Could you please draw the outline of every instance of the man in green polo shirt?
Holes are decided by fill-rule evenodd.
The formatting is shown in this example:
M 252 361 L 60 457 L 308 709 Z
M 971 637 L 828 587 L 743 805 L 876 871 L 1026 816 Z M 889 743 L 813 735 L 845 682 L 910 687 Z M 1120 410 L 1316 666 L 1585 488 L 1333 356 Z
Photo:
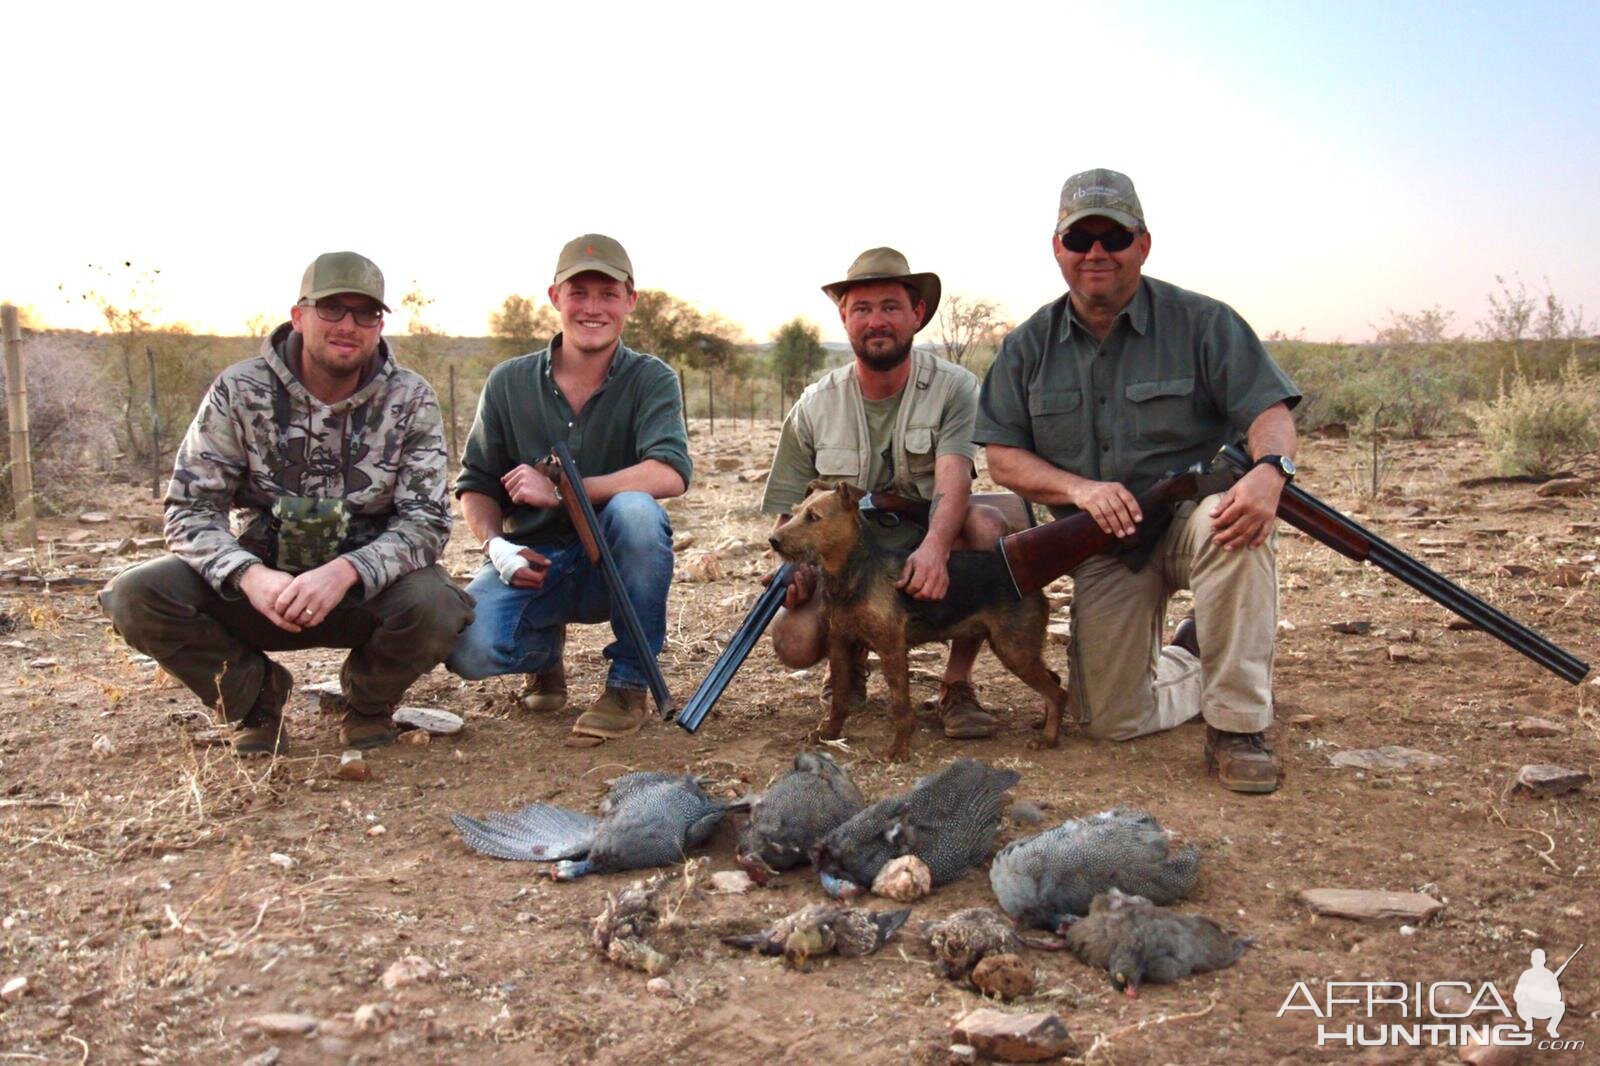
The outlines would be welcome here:
M 570 447 L 652 654 L 659 655 L 664 640 L 667 596 L 673 572 L 672 530 L 659 501 L 685 493 L 692 473 L 678 376 L 653 355 L 634 352 L 621 342 L 622 329 L 637 300 L 631 263 L 620 243 L 598 234 L 584 234 L 562 248 L 549 294 L 564 327 L 547 349 L 503 362 L 491 372 L 483 390 L 456 484 L 467 526 L 483 544 L 487 561 L 469 587 L 477 614 L 446 662 L 450 670 L 470 679 L 517 673 L 532 675 L 522 701 L 532 709 L 557 710 L 566 702 L 563 650 L 566 623 L 612 622 L 616 639 L 603 651 L 610 664 L 604 692 L 575 722 L 573 733 L 596 738 L 622 737 L 638 730 L 644 719 L 647 682 L 642 659 L 613 615 L 603 572 L 590 564 L 548 478 L 536 466 L 559 440 Z
M 1301 396 L 1238 313 L 1216 300 L 1141 275 L 1152 241 L 1131 179 L 1099 168 L 1072 176 L 1063 187 L 1052 247 L 1069 291 L 1008 335 L 982 386 L 976 432 L 995 480 L 1060 515 L 1082 509 L 1111 535 L 1131 536 L 1144 520 L 1134 496 L 1167 473 L 1212 458 L 1221 445 L 1243 434 L 1258 464 L 1226 492 L 1177 509 L 1147 563 L 1135 571 L 1114 556 L 1100 556 L 1073 571 L 1071 682 L 1072 702 L 1091 736 L 1126 739 L 1175 726 L 1201 713 L 1207 723 L 1206 760 L 1225 787 L 1242 792 L 1271 792 L 1279 785 L 1280 765 L 1263 738 L 1272 716 L 1271 680 L 1277 611 L 1274 523 L 1278 497 L 1292 474 L 1297 439 L 1290 410 Z M 1193 589 L 1196 614 L 1163 649 L 1160 639 L 1168 596 L 1177 588 Z
M 763 499 L 763 511 L 785 520 L 804 498 L 814 478 L 849 482 L 868 492 L 886 492 L 929 505 L 926 521 L 899 514 L 875 515 L 867 527 L 880 542 L 908 553 L 900 585 L 910 595 L 923 600 L 942 600 L 949 589 L 947 558 L 955 548 L 992 548 L 1007 527 L 998 509 L 970 503 L 978 379 L 968 370 L 913 347 L 915 334 L 930 322 L 942 293 L 937 274 L 911 272 L 904 256 L 893 248 L 874 248 L 857 257 L 843 280 L 822 287 L 837 306 L 856 358 L 807 387 L 785 419 Z M 789 667 L 812 666 L 827 654 L 827 628 L 814 568 L 800 568 L 772 628 L 775 653 Z M 978 703 L 969 675 L 982 641 L 955 640 L 937 703 L 946 736 L 961 739 L 992 737 L 997 723 Z M 865 648 L 861 648 L 849 683 L 854 700 L 865 699 Z M 824 690 L 841 681 L 830 677 Z

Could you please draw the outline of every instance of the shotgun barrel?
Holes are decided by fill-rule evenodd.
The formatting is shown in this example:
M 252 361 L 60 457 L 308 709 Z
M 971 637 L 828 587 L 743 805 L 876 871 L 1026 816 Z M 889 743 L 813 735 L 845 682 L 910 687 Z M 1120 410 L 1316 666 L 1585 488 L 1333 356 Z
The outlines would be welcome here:
M 597 520 L 596 514 L 584 488 L 581 476 L 566 442 L 557 441 L 551 449 L 561 476 L 557 484 L 559 496 L 591 563 L 600 566 L 609 592 L 611 611 L 622 620 L 625 633 L 633 645 L 646 674 L 647 683 L 662 719 L 669 719 L 675 706 L 653 652 L 646 641 L 638 618 Z
M 1570 683 L 1577 684 L 1589 673 L 1590 665 L 1456 584 L 1292 483 L 1283 489 L 1276 516 L 1353 561 L 1371 563 Z M 1249 454 L 1237 444 L 1229 444 L 1219 452 L 1216 467 L 1225 466 L 1240 476 L 1253 465 Z
M 696 690 L 677 715 L 676 724 L 692 734 L 699 728 L 782 605 L 794 575 L 795 564 L 784 563 L 779 568 Z

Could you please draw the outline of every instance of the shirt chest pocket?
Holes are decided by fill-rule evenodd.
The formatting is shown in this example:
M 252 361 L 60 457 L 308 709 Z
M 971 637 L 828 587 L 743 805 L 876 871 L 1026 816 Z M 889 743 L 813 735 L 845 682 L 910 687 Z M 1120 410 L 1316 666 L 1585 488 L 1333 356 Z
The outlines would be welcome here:
M 1085 449 L 1085 434 L 1082 411 L 1082 391 L 1077 389 L 1040 390 L 1028 396 L 1028 408 L 1036 452 L 1057 465 L 1069 469 L 1079 466 Z
M 1196 422 L 1193 407 L 1194 377 L 1188 377 L 1129 383 L 1125 389 L 1135 434 L 1140 441 L 1151 444 L 1185 444 L 1191 442 L 1195 434 Z
M 934 427 L 909 426 L 905 432 L 905 445 L 910 474 L 915 478 L 931 475 L 934 470 L 936 460 Z
M 815 467 L 819 478 L 835 481 L 843 480 L 853 484 L 858 484 L 861 476 L 861 466 L 859 453 L 855 448 L 835 447 L 817 447 L 815 454 Z

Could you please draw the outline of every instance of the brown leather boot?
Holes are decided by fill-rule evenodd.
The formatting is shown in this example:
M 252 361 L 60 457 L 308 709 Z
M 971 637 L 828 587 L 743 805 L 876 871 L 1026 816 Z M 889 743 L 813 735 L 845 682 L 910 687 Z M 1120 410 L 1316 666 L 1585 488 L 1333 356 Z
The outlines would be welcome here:
M 1243 793 L 1269 793 L 1278 789 L 1282 772 L 1281 763 L 1266 744 L 1263 733 L 1236 733 L 1222 731 L 1207 725 L 1205 754 L 1208 771 L 1215 774 L 1224 788 Z
M 567 699 L 567 689 L 563 663 L 558 663 L 552 671 L 527 675 L 527 682 L 517 696 L 521 707 L 531 712 L 546 713 L 560 710 L 565 706 Z
M 282 713 L 292 689 L 292 676 L 286 668 L 268 659 L 266 675 L 253 705 L 237 725 L 230 743 L 234 754 L 239 756 L 274 755 L 283 753 L 287 748 L 287 737 L 283 728 Z
M 996 733 L 997 723 L 993 716 L 986 712 L 978 702 L 974 688 L 969 681 L 962 681 L 941 683 L 937 709 L 941 719 L 945 736 L 954 739 L 980 739 L 992 737 Z
M 630 735 L 641 729 L 645 716 L 647 695 L 645 691 L 607 686 L 602 694 L 577 720 L 572 729 L 573 734 L 611 739 Z
M 341 725 L 341 740 L 347 746 L 358 749 L 369 749 L 390 744 L 397 738 L 399 731 L 389 713 L 365 714 L 349 708 L 344 714 Z

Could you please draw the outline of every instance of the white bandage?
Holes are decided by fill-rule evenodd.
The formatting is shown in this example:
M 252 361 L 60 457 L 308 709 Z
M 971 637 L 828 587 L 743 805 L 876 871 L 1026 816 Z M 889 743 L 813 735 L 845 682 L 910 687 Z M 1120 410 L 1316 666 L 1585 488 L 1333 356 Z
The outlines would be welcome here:
M 523 548 L 502 537 L 494 537 L 487 545 L 489 559 L 496 569 L 503 583 L 510 585 L 514 574 L 519 570 L 529 566 L 527 559 L 520 554 Z

